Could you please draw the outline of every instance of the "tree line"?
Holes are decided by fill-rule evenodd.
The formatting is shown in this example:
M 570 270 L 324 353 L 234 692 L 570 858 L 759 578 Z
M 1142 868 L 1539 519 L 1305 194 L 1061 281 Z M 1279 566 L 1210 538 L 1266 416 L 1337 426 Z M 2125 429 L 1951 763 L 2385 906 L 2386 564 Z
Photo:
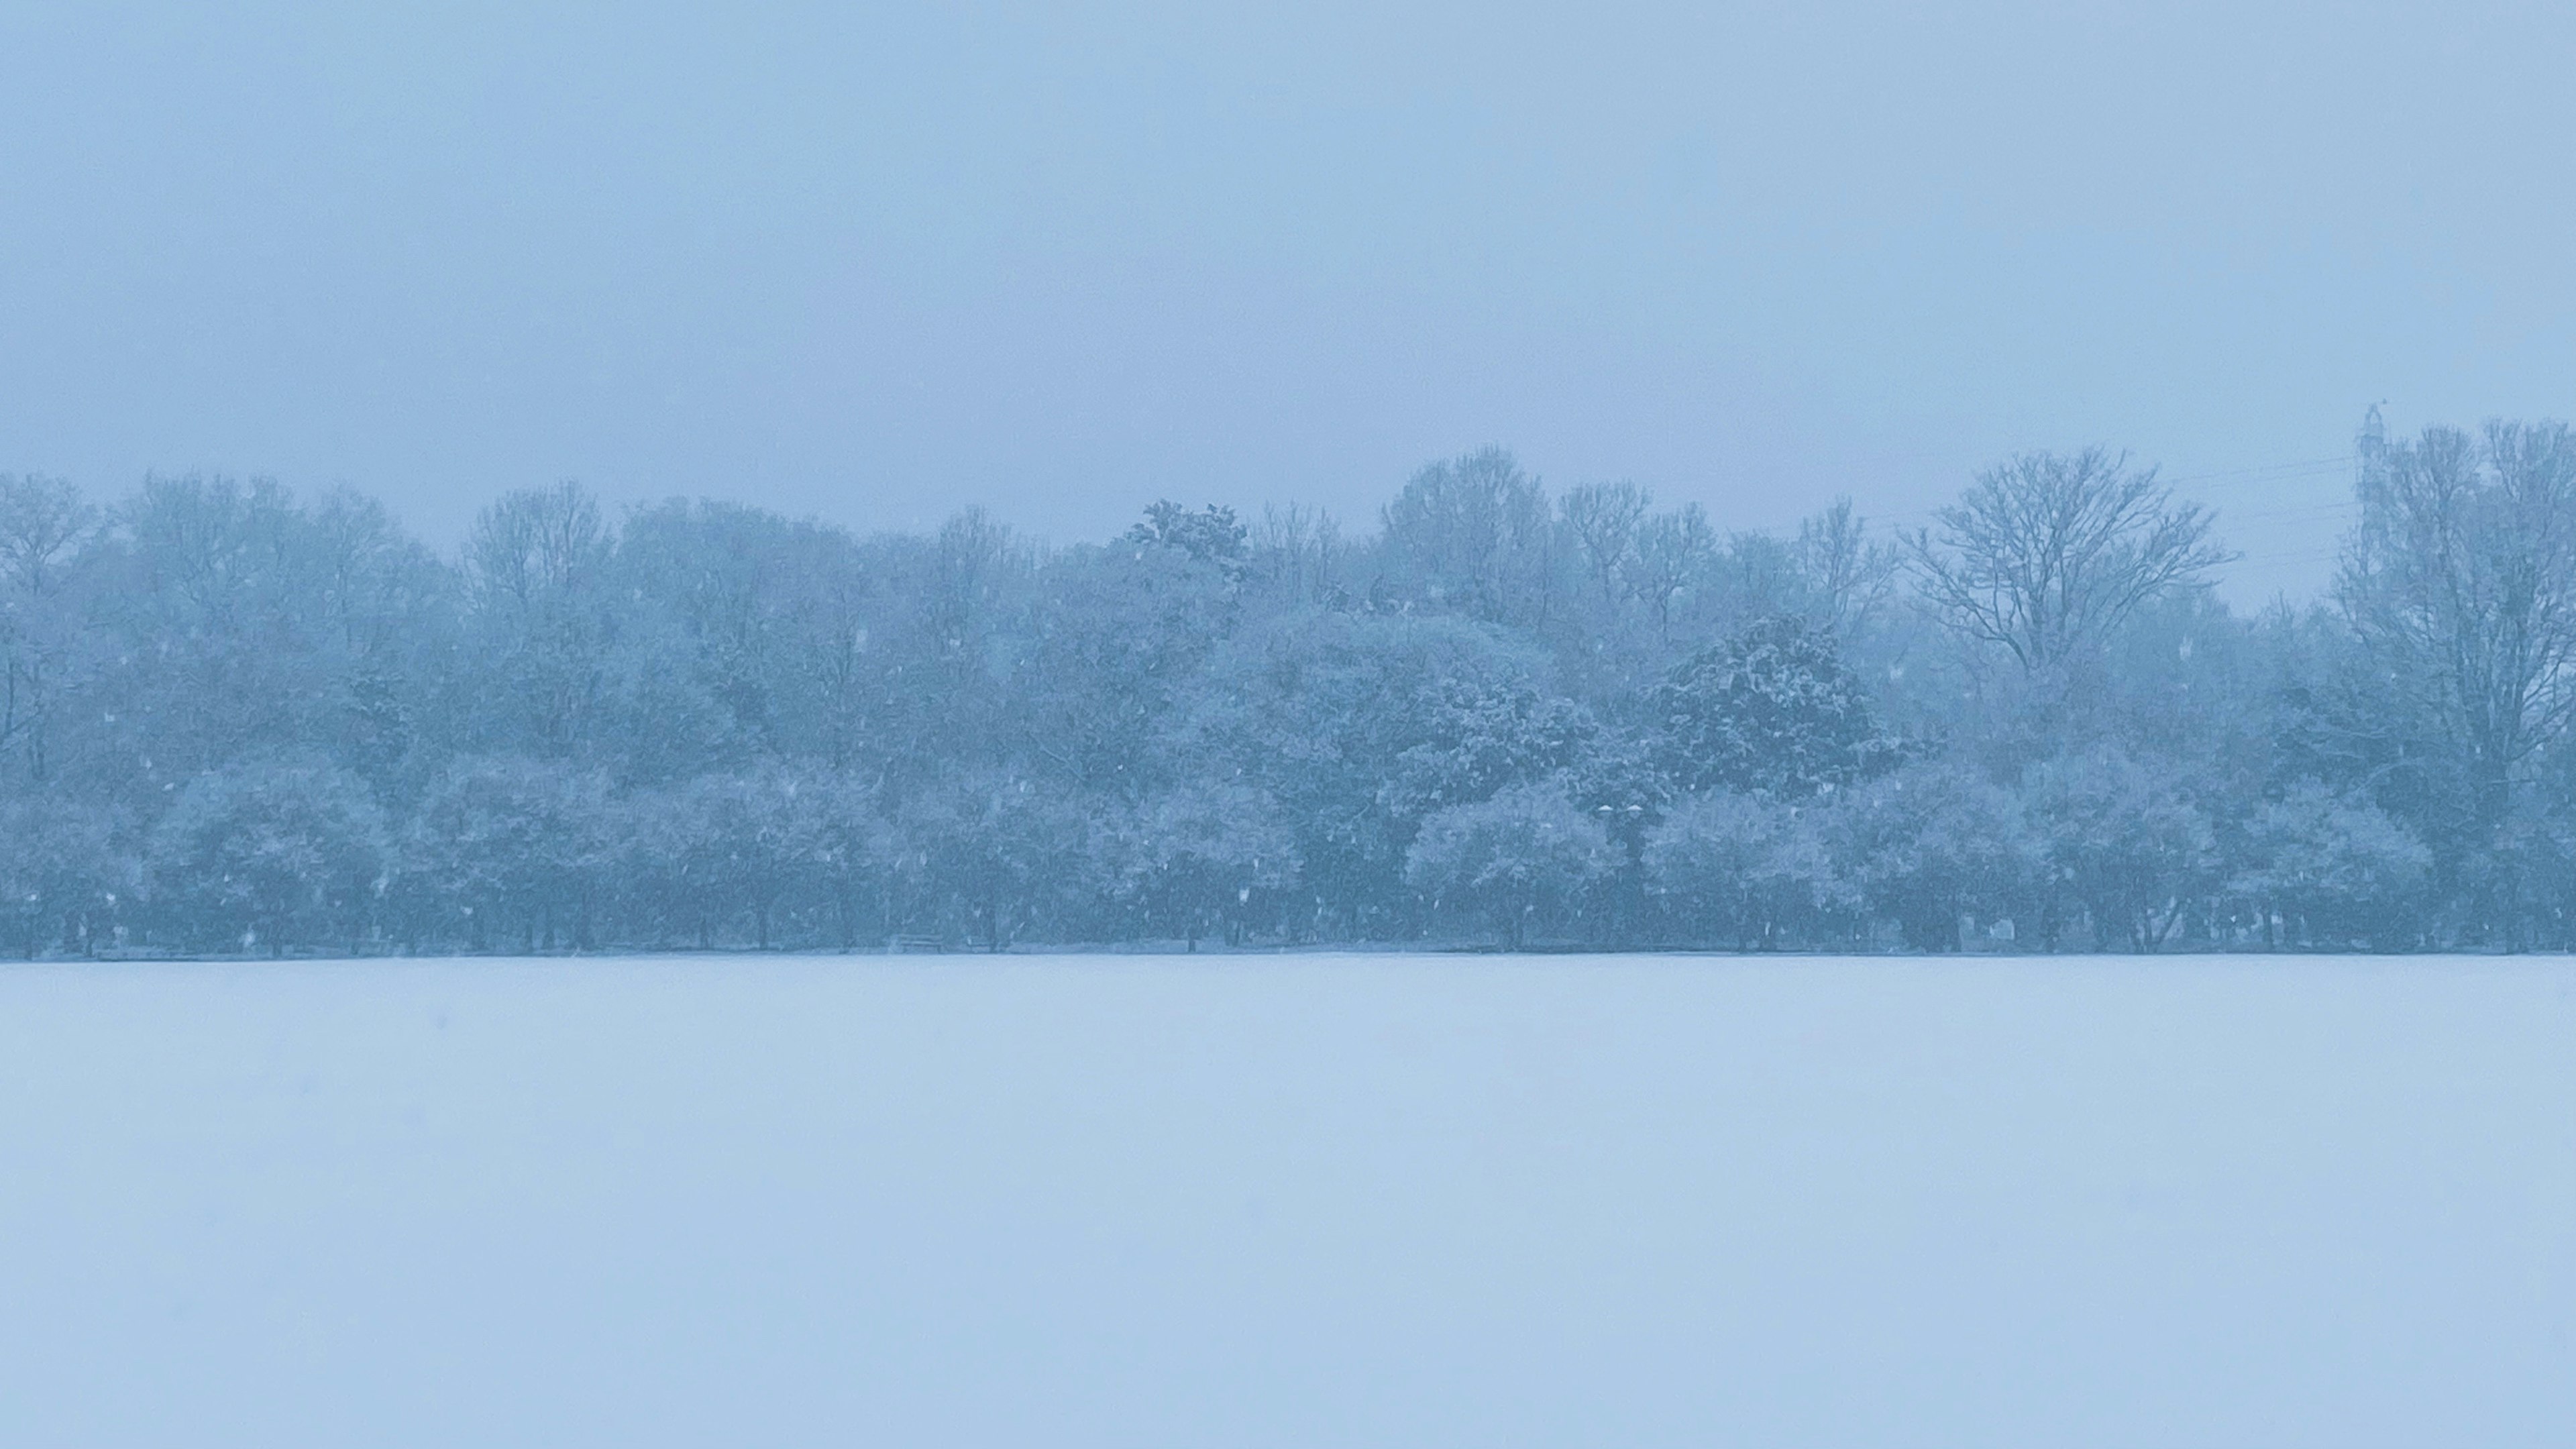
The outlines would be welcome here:
M 1498 449 L 1423 467 L 1361 532 L 1310 509 L 1156 505 L 1116 540 L 1046 548 L 969 509 L 932 534 L 867 535 L 731 503 L 676 500 L 611 516 L 580 486 L 513 492 L 488 506 L 452 558 L 423 547 L 368 497 L 209 477 L 157 477 L 106 507 L 57 478 L 0 475 L 0 925 L 23 954 L 302 953 L 1343 942 L 1853 950 L 2561 949 L 2576 929 L 2576 438 L 2555 422 L 2384 437 L 2373 417 L 2356 450 L 2356 517 L 2327 597 L 2239 615 L 2212 594 L 2213 518 L 2113 452 L 2027 453 L 1983 472 L 1923 530 L 1887 536 L 1838 501 L 1787 535 L 1730 531 L 1623 482 L 1549 492 Z

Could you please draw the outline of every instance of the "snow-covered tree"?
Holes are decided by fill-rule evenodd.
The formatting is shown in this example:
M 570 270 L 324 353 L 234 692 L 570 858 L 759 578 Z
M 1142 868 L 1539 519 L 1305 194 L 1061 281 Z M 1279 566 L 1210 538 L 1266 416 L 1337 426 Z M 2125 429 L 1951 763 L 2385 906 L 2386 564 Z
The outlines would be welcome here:
M 988 951 L 1001 952 L 1034 927 L 1064 923 L 1100 912 L 1115 893 L 1095 802 L 1077 801 L 1023 773 L 1004 770 L 961 770 L 917 793 L 895 817 L 895 853 L 912 886 L 903 928 L 946 935 L 948 922 L 959 920 Z
M 1276 910 L 1282 893 L 1298 882 L 1300 866 L 1295 840 L 1274 801 L 1255 787 L 1238 783 L 1190 782 L 1149 798 L 1127 815 L 1119 851 L 1127 889 L 1139 906 L 1149 930 L 1179 934 L 1193 951 L 1202 935 L 1217 934 L 1238 945 L 1254 919 Z
M 747 925 L 749 942 L 761 950 L 771 948 L 783 914 L 799 907 L 819 908 L 826 899 L 843 849 L 830 795 L 793 770 L 766 767 L 703 776 L 639 797 L 630 804 L 626 841 L 630 898 L 640 914 L 658 916 L 665 930 L 704 949 Z
M 2033 835 L 2015 797 L 1956 764 L 1926 761 L 1857 787 L 1835 813 L 1837 867 L 1856 885 L 1871 912 L 1896 924 L 1905 945 L 1918 950 L 1957 950 L 1963 945 L 1963 921 L 2013 921 L 2018 941 L 2047 867 L 2043 842 Z
M 1426 819 L 1406 857 L 1405 880 L 1429 899 L 1435 910 L 1462 914 L 1492 927 L 1509 949 L 1519 950 L 1533 933 L 1566 926 L 1589 892 L 1614 870 L 1615 852 L 1601 824 L 1573 806 L 1553 783 L 1516 786 L 1488 800 L 1441 810 Z
M 132 893 L 136 863 L 118 849 L 114 819 L 109 812 L 50 794 L 0 800 L 0 918 L 10 922 L 12 944 L 29 959 L 50 948 L 89 950 L 109 935 L 118 904 Z
M 2253 904 L 2265 944 L 2394 949 L 2415 945 L 2427 935 L 2426 898 L 2433 863 L 2428 848 L 2368 801 L 2339 798 L 2322 785 L 2309 782 L 2291 787 L 2281 799 L 2260 805 L 2246 825 L 2228 892 Z
M 269 952 L 318 947 L 351 949 L 364 942 L 387 877 L 388 847 L 383 815 L 354 774 L 315 762 L 254 759 L 201 775 L 189 783 L 153 831 L 149 861 L 155 906 L 183 939 L 202 948 Z
M 462 936 L 471 946 L 512 945 L 529 950 L 597 944 L 596 912 L 614 860 L 620 826 L 606 779 L 600 772 L 517 756 L 470 756 L 455 759 L 425 791 L 402 837 L 397 889 L 404 906 L 418 917 L 409 924 L 414 935 Z
M 1679 791 L 1731 790 L 1798 801 L 1843 788 L 1893 766 L 1899 753 L 1895 742 L 1881 731 L 1870 703 L 1833 648 L 1832 638 L 1795 617 L 1777 616 L 1758 621 L 1721 644 L 1696 652 L 1673 667 L 1650 697 L 1662 764 Z
M 1745 948 L 1821 943 L 1860 906 L 1856 891 L 1835 866 L 1827 811 L 1744 794 L 1717 792 L 1687 798 L 1647 834 L 1643 856 L 1647 877 L 1668 923 L 1690 941 L 1728 941 Z
M 2143 762 L 2107 745 L 2047 763 L 2035 770 L 2023 795 L 2029 823 L 2044 843 L 2049 887 L 2035 903 L 2042 944 L 2055 946 L 2058 917 L 2053 909 L 2069 902 L 2083 910 L 2099 948 L 2151 951 L 2168 942 L 2217 885 L 2221 865 L 2213 821 L 2176 783 L 2185 772 L 2174 761 Z

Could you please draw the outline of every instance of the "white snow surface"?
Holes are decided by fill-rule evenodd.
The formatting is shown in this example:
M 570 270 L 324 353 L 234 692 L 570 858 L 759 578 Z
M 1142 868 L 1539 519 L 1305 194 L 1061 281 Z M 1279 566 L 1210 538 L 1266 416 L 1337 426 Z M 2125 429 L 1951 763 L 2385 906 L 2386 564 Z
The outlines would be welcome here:
M 2564 959 L 1982 959 L 1301 957 L 691 958 L 0 967 L 0 1438 L 23 1445 L 1995 1446 L 2568 1444 L 2576 1429 L 2576 968 Z

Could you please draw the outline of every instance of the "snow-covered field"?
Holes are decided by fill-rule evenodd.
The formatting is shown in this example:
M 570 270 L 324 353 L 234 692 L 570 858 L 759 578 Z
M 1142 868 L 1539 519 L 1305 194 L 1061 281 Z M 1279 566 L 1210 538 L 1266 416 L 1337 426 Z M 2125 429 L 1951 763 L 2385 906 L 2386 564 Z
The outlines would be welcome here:
M 1776 960 L 1080 957 L 310 963 L 0 969 L 0 1439 L 27 1445 L 2191 1445 L 2548 1445 L 2576 1428 L 2576 968 L 2563 959 Z

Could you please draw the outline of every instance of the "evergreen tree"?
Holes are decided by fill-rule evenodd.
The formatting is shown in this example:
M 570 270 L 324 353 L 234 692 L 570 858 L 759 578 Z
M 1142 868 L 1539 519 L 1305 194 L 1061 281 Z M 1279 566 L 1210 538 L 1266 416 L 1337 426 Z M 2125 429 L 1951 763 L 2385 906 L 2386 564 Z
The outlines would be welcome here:
M 1758 621 L 1723 643 L 1697 652 L 1674 666 L 1650 698 L 1662 764 L 1680 792 L 1722 789 L 1797 801 L 1843 788 L 1893 766 L 1898 748 L 1879 728 L 1871 705 L 1835 651 L 1831 638 L 1795 617 L 1775 616 Z

